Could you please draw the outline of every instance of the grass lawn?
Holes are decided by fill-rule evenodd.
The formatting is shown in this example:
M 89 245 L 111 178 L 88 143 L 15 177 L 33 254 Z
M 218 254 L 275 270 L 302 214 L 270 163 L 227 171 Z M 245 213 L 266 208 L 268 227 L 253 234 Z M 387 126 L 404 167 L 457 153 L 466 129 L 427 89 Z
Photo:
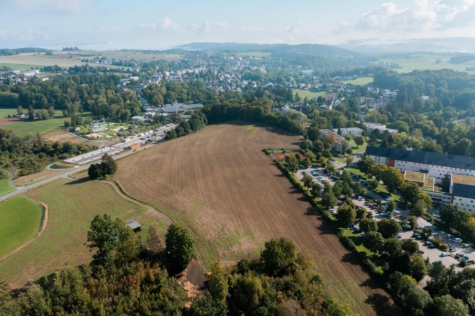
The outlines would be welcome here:
M 355 143 L 353 139 L 352 138 L 351 142 L 350 142 L 352 147 L 353 153 L 357 153 L 366 151 L 367 144 L 366 140 L 364 144 L 358 147 L 356 143 Z
M 451 56 L 432 54 L 416 53 L 418 54 L 411 54 L 410 58 L 401 58 L 383 59 L 379 59 L 375 64 L 382 62 L 387 63 L 387 62 L 391 63 L 392 62 L 397 63 L 403 68 L 394 70 L 401 73 L 413 72 L 411 71 L 415 70 L 430 70 L 451 69 L 459 71 L 465 71 L 467 67 L 475 66 L 475 60 L 470 61 L 459 64 L 454 64 L 449 62 Z M 436 63 L 437 58 L 441 60 L 441 63 Z
M 2 203 L 0 209 L 0 258 L 2 258 L 14 250 L 21 246 L 35 237 L 39 230 L 42 217 L 42 211 L 39 205 L 32 200 L 24 196 L 19 196 Z
M 0 180 L 0 196 L 15 190 L 15 189 L 11 187 L 9 181 L 11 181 L 7 178 L 8 179 L 4 179 Z
M 364 174 L 364 173 L 359 170 L 360 169 L 354 168 L 349 168 L 351 173 L 359 176 L 363 178 L 363 179 L 367 179 L 367 178 Z
M 293 89 L 294 95 L 294 97 L 297 92 L 302 100 L 306 97 L 309 99 L 315 98 L 325 95 L 326 93 L 325 91 L 315 92 L 307 91 L 309 90 Z
M 44 232 L 23 249 L 8 258 L 0 264 L 0 274 L 3 280 L 14 286 L 22 286 L 27 281 L 36 279 L 66 265 L 79 265 L 90 261 L 92 254 L 84 244 L 87 239 L 87 231 L 93 218 L 97 215 L 108 214 L 113 218 L 119 217 L 125 219 L 141 214 L 146 211 L 147 208 L 120 197 L 110 184 L 97 181 L 70 181 L 62 179 L 28 192 L 28 196 L 36 201 L 40 201 L 48 205 L 48 222 Z M 0 203 L 0 208 L 2 211 L 6 202 Z
M 363 77 L 353 80 L 349 80 L 341 81 L 345 84 L 350 84 L 363 86 L 369 84 L 373 82 L 373 78 L 371 77 Z
M 336 161 L 341 163 L 346 164 L 346 159 L 335 156 L 332 156 L 331 160 L 332 159 Z
M 62 117 L 60 118 L 56 117 L 56 118 L 40 121 L 31 121 L 33 122 L 28 121 L 20 123 L 2 125 L 1 128 L 5 129 L 9 129 L 13 130 L 13 132 L 19 136 L 25 136 L 28 134 L 36 134 L 36 132 L 43 134 L 55 130 L 64 126 L 64 121 L 70 119 Z
M 365 247 L 363 246 L 362 242 L 362 238 L 358 238 L 358 234 L 354 233 L 350 229 L 344 228 L 340 228 L 340 230 L 344 236 L 349 237 L 354 243 L 358 252 L 361 253 L 361 252 L 365 253 L 368 258 L 372 257 L 373 255 L 373 253 Z
M 7 118 L 9 114 L 10 115 L 12 116 L 17 114 L 17 108 L 0 108 L 0 118 Z M 62 117 L 63 113 L 63 111 L 61 110 L 55 110 L 55 117 Z M 28 109 L 24 109 L 25 115 Z

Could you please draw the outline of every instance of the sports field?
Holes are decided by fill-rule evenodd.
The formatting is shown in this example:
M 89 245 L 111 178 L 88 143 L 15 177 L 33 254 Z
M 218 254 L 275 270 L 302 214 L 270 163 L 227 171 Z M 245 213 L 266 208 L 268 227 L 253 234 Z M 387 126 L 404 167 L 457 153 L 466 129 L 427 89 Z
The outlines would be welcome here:
M 294 89 L 293 91 L 295 96 L 296 93 L 298 93 L 300 98 L 302 98 L 302 100 L 306 97 L 309 99 L 315 98 L 325 95 L 326 93 L 325 91 L 315 92 L 307 91 L 309 90 Z
M 42 216 L 42 211 L 38 204 L 25 196 L 19 196 L 1 203 L 0 208 L 0 259 L 19 247 L 31 240 L 38 233 Z M 0 277 L 4 275 L 0 273 Z
M 262 249 L 263 243 L 269 239 L 285 236 L 294 240 L 302 250 L 314 258 L 331 294 L 350 305 L 360 315 L 375 315 L 374 309 L 364 302 L 372 294 L 387 296 L 359 265 L 357 259 L 344 248 L 329 225 L 314 215 L 315 210 L 284 176 L 267 155 L 262 152 L 263 148 L 297 148 L 301 138 L 274 128 L 250 126 L 237 123 L 209 126 L 195 134 L 173 140 L 120 160 L 118 173 L 114 177 L 129 194 L 152 205 L 183 224 L 191 230 L 197 243 L 201 261 L 206 265 L 219 258 L 222 263 L 234 262 L 243 256 L 256 258 Z
M 48 206 L 48 218 L 45 230 L 34 240 L 18 252 L 10 256 L 0 264 L 0 279 L 15 287 L 22 286 L 28 281 L 32 281 L 46 274 L 50 273 L 67 265 L 79 265 L 90 261 L 92 255 L 84 244 L 87 238 L 86 233 L 95 215 L 110 214 L 113 218 L 119 217 L 125 220 L 144 213 L 146 208 L 121 197 L 111 185 L 97 181 L 70 181 L 63 179 L 26 193 L 30 198 L 44 203 Z M 7 202 L 0 203 L 0 211 L 4 209 Z M 18 239 L 16 231 L 11 231 L 10 235 Z

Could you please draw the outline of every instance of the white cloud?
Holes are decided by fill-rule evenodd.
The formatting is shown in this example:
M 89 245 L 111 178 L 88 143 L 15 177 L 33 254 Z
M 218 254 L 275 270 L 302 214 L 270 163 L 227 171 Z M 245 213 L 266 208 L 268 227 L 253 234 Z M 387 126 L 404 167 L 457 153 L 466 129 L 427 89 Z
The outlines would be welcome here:
M 415 0 L 411 6 L 404 8 L 400 8 L 394 3 L 384 3 L 379 7 L 367 13 L 364 13 L 359 20 L 354 26 L 356 30 L 360 31 L 383 32 L 398 32 L 415 34 L 433 30 L 445 30 L 455 28 L 462 28 L 470 25 L 475 14 L 475 0 L 445 0 L 439 1 L 419 0 Z M 334 29 L 334 33 L 338 33 L 341 26 Z
M 292 24 L 294 25 L 287 26 L 284 28 L 284 32 L 286 32 L 294 34 L 299 34 L 308 30 L 303 21 L 300 20 L 296 22 L 298 23 Z
M 30 12 L 54 14 L 76 14 L 80 13 L 93 6 L 96 0 L 3 0 L 2 7 L 3 10 L 17 11 L 21 13 Z
M 161 23 L 161 28 L 165 30 L 172 29 L 174 29 L 175 30 L 180 28 L 181 27 L 177 24 L 173 23 L 171 19 L 167 17 L 165 17 Z
M 226 22 L 214 21 L 208 20 L 203 23 L 204 24 L 198 25 L 200 24 L 192 23 L 188 29 L 195 30 L 201 33 L 214 32 L 218 32 L 226 30 L 228 27 L 228 23 Z

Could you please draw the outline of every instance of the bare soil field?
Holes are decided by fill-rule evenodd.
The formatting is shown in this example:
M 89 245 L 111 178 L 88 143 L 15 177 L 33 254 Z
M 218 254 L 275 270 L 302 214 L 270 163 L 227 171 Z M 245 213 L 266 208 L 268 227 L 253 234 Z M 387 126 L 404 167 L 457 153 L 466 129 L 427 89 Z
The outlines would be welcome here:
M 58 142 L 63 143 L 70 142 L 74 144 L 85 144 L 91 146 L 97 146 L 100 144 L 96 141 L 91 141 L 77 136 L 72 133 L 70 133 L 63 129 L 53 131 L 49 132 L 42 135 L 43 139 L 47 141 Z M 104 143 L 108 143 L 105 145 L 108 146 L 118 142 L 104 141 Z
M 2 125 L 4 125 L 20 123 L 23 122 L 20 119 L 16 118 L 0 118 L 0 129 Z
M 390 301 L 386 293 L 363 271 L 356 258 L 343 247 L 331 227 L 317 217 L 313 208 L 282 174 L 269 157 L 261 151 L 265 148 L 298 148 L 298 143 L 301 139 L 274 128 L 250 126 L 237 122 L 233 124 L 211 125 L 198 133 L 167 142 L 121 160 L 118 173 L 113 177 L 127 193 L 153 206 L 189 228 L 194 234 L 202 263 L 206 266 L 212 261 L 232 262 L 244 256 L 257 258 L 266 240 L 286 236 L 295 241 L 302 250 L 314 258 L 331 294 L 350 305 L 352 309 L 362 315 L 391 314 Z M 375 309 L 365 302 L 368 298 L 378 303 Z

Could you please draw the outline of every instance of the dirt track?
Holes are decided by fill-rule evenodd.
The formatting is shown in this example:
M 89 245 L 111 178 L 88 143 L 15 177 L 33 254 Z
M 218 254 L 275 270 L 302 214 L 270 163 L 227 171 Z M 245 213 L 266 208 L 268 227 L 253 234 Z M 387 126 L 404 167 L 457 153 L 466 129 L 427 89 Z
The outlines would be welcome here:
M 392 315 L 392 309 L 386 306 L 389 298 L 364 272 L 353 255 L 342 246 L 330 227 L 313 215 L 314 211 L 302 195 L 298 193 L 266 155 L 262 152 L 262 148 L 297 148 L 299 137 L 287 135 L 276 129 L 250 127 L 236 123 L 210 126 L 198 133 L 168 142 L 120 161 L 118 174 L 114 177 L 128 193 L 156 207 L 192 229 L 198 242 L 201 259 L 206 263 L 216 259 L 216 251 L 222 261 L 234 260 L 244 255 L 251 256 L 258 254 L 264 242 L 272 238 L 287 236 L 294 240 L 301 249 L 314 257 L 318 265 L 319 273 L 323 276 L 332 295 L 351 305 L 352 309 L 362 315 L 373 315 L 377 313 L 370 305 L 365 303 L 369 296 L 378 301 L 378 314 Z

